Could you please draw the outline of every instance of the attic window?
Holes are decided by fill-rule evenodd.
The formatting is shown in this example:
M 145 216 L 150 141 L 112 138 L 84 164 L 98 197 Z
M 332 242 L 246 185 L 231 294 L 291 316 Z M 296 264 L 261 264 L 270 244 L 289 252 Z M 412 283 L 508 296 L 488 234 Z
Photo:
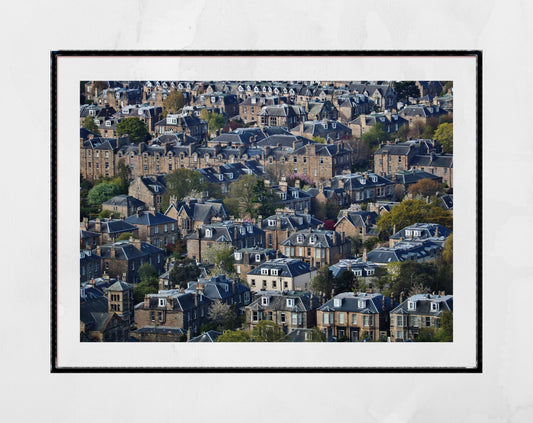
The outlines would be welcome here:
M 166 300 L 167 302 L 166 298 L 159 298 L 158 306 L 161 307 L 165 307 L 166 305 Z
M 373 175 L 371 176 L 372 182 L 376 183 L 374 182 L 377 182 L 377 176 Z
M 408 310 L 416 310 L 416 302 L 414 301 L 408 301 Z
M 276 276 L 278 275 L 278 269 L 271 269 L 271 275 Z
M 105 126 L 110 127 L 112 123 L 112 122 L 108 120 L 108 121 L 105 122 Z
M 269 304 L 269 300 L 270 298 L 266 296 L 262 296 L 264 297 L 261 297 L 261 305 L 266 306 L 270 305 Z
M 298 244 L 299 243 L 303 243 L 304 239 L 304 236 L 302 235 L 298 235 L 296 240 Z
M 276 221 L 274 220 L 268 220 L 268 226 L 274 226 L 276 225 Z
M 366 304 L 366 301 L 364 300 L 358 300 L 358 308 L 365 308 Z
M 262 268 L 261 271 L 261 275 L 268 275 L 269 271 L 268 272 L 268 268 Z
M 205 237 L 207 238 L 211 238 L 212 236 L 212 230 L 210 229 L 206 229 L 205 232 Z
M 261 260 L 261 256 L 260 254 L 256 254 L 255 256 L 255 260 L 256 262 L 260 262 Z
M 432 302 L 434 303 L 431 303 L 431 310 L 432 312 L 436 312 L 439 311 L 439 305 L 440 304 Z
M 242 253 L 238 252 L 235 252 L 234 255 L 235 260 L 241 260 L 242 258 Z
M 363 185 L 367 184 L 366 183 L 366 179 L 364 178 L 359 178 L 359 182 Z
M 288 298 L 286 302 L 288 308 L 289 307 L 294 307 L 294 303 L 295 303 L 293 298 Z
M 242 227 L 241 225 L 240 230 L 241 235 L 245 235 L 246 233 L 246 229 L 243 225 Z
M 219 174 L 219 180 L 222 181 L 223 181 L 224 178 L 222 174 Z
M 342 298 L 334 298 L 334 307 L 341 307 L 342 305 Z

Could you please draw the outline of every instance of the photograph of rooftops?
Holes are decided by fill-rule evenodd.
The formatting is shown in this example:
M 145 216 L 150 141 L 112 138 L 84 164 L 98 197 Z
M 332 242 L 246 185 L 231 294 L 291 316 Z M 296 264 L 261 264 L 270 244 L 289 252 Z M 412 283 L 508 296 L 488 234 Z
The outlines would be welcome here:
M 80 81 L 80 342 L 453 342 L 453 85 L 451 81 Z

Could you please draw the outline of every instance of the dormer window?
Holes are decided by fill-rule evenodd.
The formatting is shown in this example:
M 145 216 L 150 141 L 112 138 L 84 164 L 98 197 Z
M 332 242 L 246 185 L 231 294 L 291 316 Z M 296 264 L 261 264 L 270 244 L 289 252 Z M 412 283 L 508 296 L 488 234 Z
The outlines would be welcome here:
M 219 174 L 219 180 L 222 181 L 224 180 L 224 176 L 221 174 Z
M 167 302 L 166 298 L 159 298 L 158 306 L 161 307 L 165 307 L 166 305 L 166 300 Z
M 411 237 L 412 235 L 412 231 L 410 230 L 405 230 L 405 233 L 406 237 Z
M 278 275 L 278 269 L 271 269 L 271 275 L 276 276 Z
M 302 235 L 297 235 L 296 241 L 300 244 L 304 242 L 304 236 Z
M 212 96 L 211 99 L 211 103 L 215 103 L 216 101 L 216 97 Z
M 286 302 L 287 307 L 294 307 L 295 301 L 293 298 L 288 298 Z
M 434 312 L 438 312 L 439 310 L 439 304 L 434 302 L 432 302 L 431 305 L 431 311 Z
M 261 301 L 261 305 L 266 306 L 270 305 L 269 304 L 269 302 L 270 298 L 266 296 L 262 296 Z
M 366 179 L 364 178 L 359 178 L 359 180 L 360 184 L 365 185 L 366 183 Z
M 336 307 L 337 308 L 342 306 L 342 298 L 334 298 L 334 307 Z
M 95 116 L 95 110 L 89 110 L 89 115 L 91 116 Z
M 235 260 L 241 260 L 242 258 L 242 253 L 240 252 L 235 252 L 234 254 Z
M 408 301 L 408 310 L 412 310 L 412 311 L 416 310 L 416 302 L 414 301 Z
M 358 308 L 365 308 L 366 306 L 366 301 L 364 300 L 358 300 Z
M 371 176 L 372 182 L 376 183 L 377 181 L 377 176 L 373 175 Z
M 255 256 L 255 260 L 256 262 L 260 262 L 261 260 L 261 256 L 260 254 L 256 254 Z
M 112 122 L 108 120 L 106 121 L 105 122 L 105 126 L 110 127 L 112 123 Z
M 294 198 L 298 198 L 299 196 L 299 192 L 296 190 L 295 189 L 292 193 L 292 195 Z
M 268 275 L 269 273 L 269 269 L 267 268 L 262 268 L 261 271 L 261 275 Z
M 274 220 L 268 220 L 268 226 L 274 226 L 276 225 L 276 221 Z
M 205 237 L 207 238 L 211 238 L 212 236 L 212 229 L 207 228 L 205 231 Z
M 246 233 L 246 229 L 243 225 L 242 227 L 241 225 L 240 230 L 241 235 L 245 235 Z
M 310 244 L 312 244 L 316 243 L 317 239 L 317 237 L 313 235 L 314 236 L 311 236 L 309 240 Z

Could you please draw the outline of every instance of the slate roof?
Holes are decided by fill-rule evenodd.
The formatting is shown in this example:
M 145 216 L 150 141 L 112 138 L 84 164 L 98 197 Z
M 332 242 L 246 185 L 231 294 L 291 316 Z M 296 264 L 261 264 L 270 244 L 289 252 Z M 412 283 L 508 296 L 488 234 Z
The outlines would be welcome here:
M 449 210 L 453 210 L 453 195 L 449 194 L 445 194 L 447 195 L 443 195 L 440 199 L 442 202 L 445 208 Z
M 443 311 L 453 312 L 453 295 L 443 295 L 419 294 L 409 297 L 409 298 L 390 311 L 390 314 L 403 314 L 426 315 L 430 315 L 437 316 L 441 315 Z M 431 303 L 439 303 L 439 311 L 431 311 Z M 410 301 L 416 302 L 416 306 L 414 310 L 410 310 L 408 306 Z
M 280 244 L 283 246 L 297 246 L 306 247 L 329 248 L 333 246 L 341 244 L 341 234 L 330 230 L 309 229 L 307 230 L 301 230 L 293 233 Z M 298 238 L 302 240 L 302 242 L 298 242 Z
M 102 203 L 102 205 L 118 206 L 132 208 L 130 207 L 139 208 L 139 207 L 143 208 L 146 206 L 144 202 L 132 196 L 128 195 L 118 195 Z
M 106 291 L 127 291 L 132 289 L 133 287 L 134 286 L 126 282 L 119 280 L 118 280 L 112 284 L 107 288 L 106 287 Z
M 101 235 L 101 233 L 89 231 L 84 230 L 80 230 L 80 238 L 83 239 L 91 238 L 96 237 L 100 237 Z
M 212 300 L 220 300 L 224 302 L 227 299 L 239 294 L 251 291 L 248 287 L 231 279 L 226 279 L 225 274 L 214 276 L 208 279 L 204 278 L 200 278 L 196 281 L 190 281 L 185 292 L 197 292 L 198 286 L 199 284 L 203 284 L 203 292 L 206 297 Z
M 177 335 L 183 335 L 188 332 L 182 328 L 177 327 L 159 326 L 146 326 L 138 329 L 133 332 L 140 334 L 156 334 Z
M 216 342 L 216 339 L 223 333 L 215 330 L 209 330 L 211 331 L 204 332 L 198 336 L 190 339 L 188 342 Z
M 439 238 L 443 240 L 449 236 L 452 232 L 451 230 L 439 224 L 431 223 L 416 223 L 402 229 L 391 236 L 390 239 L 398 239 L 409 240 L 414 239 L 419 240 Z M 420 232 L 419 236 L 415 237 L 413 233 L 415 230 Z M 406 235 L 406 231 L 411 231 L 411 235 Z
M 251 223 L 239 223 L 231 221 L 221 222 L 203 225 L 199 228 L 201 239 L 210 239 L 216 242 L 231 242 L 253 236 L 262 236 L 264 239 L 264 231 Z M 195 231 L 188 236 L 189 239 L 198 239 L 198 231 Z M 209 238 L 206 237 L 206 231 L 207 229 L 211 230 L 212 236 Z
M 429 179 L 433 180 L 437 182 L 441 182 L 443 178 L 425 171 L 417 170 L 411 170 L 409 171 L 404 171 L 398 172 L 393 176 L 394 180 L 397 184 L 410 185 L 415 183 L 423 179 Z
M 117 234 L 127 232 L 137 231 L 138 229 L 137 227 L 121 219 L 109 219 L 101 218 L 101 229 L 100 233 Z M 92 220 L 88 222 L 88 226 L 87 230 L 91 232 L 96 232 L 95 228 L 96 226 L 96 220 Z
M 373 275 L 376 267 L 376 265 L 369 261 L 365 262 L 360 258 L 355 259 L 342 259 L 337 263 L 329 267 L 329 269 L 333 274 L 334 277 L 338 277 L 341 273 L 347 270 L 351 270 L 354 274 L 358 271 L 361 271 L 361 277 L 369 276 Z
M 247 306 L 252 310 L 270 310 L 296 312 L 305 312 L 313 310 L 319 307 L 320 303 L 319 298 L 309 292 L 301 291 L 286 291 L 282 292 L 276 291 L 260 291 L 255 294 L 255 299 Z M 269 305 L 262 305 L 262 297 L 269 297 Z M 290 307 L 287 303 L 287 299 L 294 299 L 294 305 Z
M 166 224 L 177 223 L 177 220 L 165 215 L 158 212 L 152 213 L 148 211 L 142 211 L 142 212 L 135 214 L 125 218 L 125 222 L 135 225 L 150 226 L 154 226 L 162 224 Z
M 104 296 L 100 296 L 80 304 L 80 320 L 85 323 L 87 330 L 92 331 L 100 331 L 104 328 L 107 321 L 111 316 L 108 312 L 108 299 Z
M 291 214 L 277 213 L 279 214 L 272 215 L 262 220 L 261 224 L 261 228 L 265 230 L 272 229 L 272 230 L 277 229 L 295 231 L 310 228 L 316 228 L 324 223 L 317 219 L 310 214 Z M 270 221 L 276 221 L 275 225 L 269 225 Z M 277 222 L 280 221 L 280 226 L 278 229 Z M 308 191 L 306 194 L 309 195 Z
M 171 310 L 178 311 L 187 311 L 195 309 L 197 306 L 195 303 L 195 294 L 191 292 L 186 292 L 176 289 L 170 290 L 161 290 L 157 293 L 147 294 L 149 306 L 146 308 L 144 302 L 137 305 L 140 309 L 159 309 L 159 298 L 163 298 L 167 299 L 167 304 L 171 304 Z M 213 302 L 206 296 L 200 296 L 202 304 L 204 302 L 208 304 Z M 163 308 L 167 309 L 168 305 Z M 201 301 L 199 297 L 197 301 Z
M 366 314 L 374 314 L 383 313 L 383 297 L 385 300 L 385 311 L 390 310 L 393 306 L 392 300 L 389 298 L 377 293 L 362 293 L 346 292 L 337 295 L 317 309 L 321 311 L 328 311 L 332 312 L 337 311 L 352 312 Z M 336 306 L 335 303 L 335 299 L 340 300 L 340 305 Z
M 278 276 L 285 277 L 289 277 L 293 278 L 310 272 L 313 270 L 308 263 L 298 259 L 284 258 L 278 258 L 273 260 L 268 261 L 260 265 L 248 272 L 248 275 L 261 275 L 261 269 L 278 269 Z
M 101 254 L 102 258 L 110 258 L 111 249 L 114 247 L 115 249 L 115 258 L 121 260 L 130 260 L 136 258 L 145 257 L 152 254 L 159 253 L 163 253 L 164 250 L 142 241 L 140 242 L 141 248 L 139 249 L 134 245 L 128 241 L 121 241 L 111 244 L 107 244 L 100 247 Z
M 359 212 L 349 212 L 345 214 L 341 217 L 339 219 L 335 225 L 336 226 L 344 219 L 351 223 L 355 227 L 370 227 L 376 224 L 376 221 L 378 217 L 377 213 L 375 212 L 357 211 Z
M 425 166 L 440 167 L 453 168 L 453 155 L 449 154 L 443 154 L 439 155 L 433 154 L 428 155 L 416 155 L 409 164 L 412 166 Z
M 378 247 L 368 253 L 367 256 L 368 260 L 378 264 L 386 264 L 392 262 L 402 262 L 408 260 L 422 260 L 426 258 L 434 258 L 437 253 L 442 250 L 442 243 L 437 240 L 427 239 L 426 240 L 414 241 L 402 241 L 396 244 L 392 247 Z
M 332 185 L 338 185 L 340 181 L 343 185 L 345 190 L 348 191 L 372 187 L 389 185 L 393 185 L 394 182 L 382 176 L 378 175 L 374 173 L 368 173 L 355 173 L 336 176 L 332 179 Z

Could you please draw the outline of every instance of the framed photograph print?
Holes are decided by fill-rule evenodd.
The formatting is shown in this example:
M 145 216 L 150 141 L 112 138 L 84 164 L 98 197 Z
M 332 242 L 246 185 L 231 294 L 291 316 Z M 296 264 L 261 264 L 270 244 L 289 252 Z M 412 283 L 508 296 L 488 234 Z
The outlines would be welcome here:
M 480 51 L 56 51 L 51 53 L 52 91 L 52 372 L 454 372 L 477 373 L 482 372 L 481 175 L 481 119 L 482 55 Z

